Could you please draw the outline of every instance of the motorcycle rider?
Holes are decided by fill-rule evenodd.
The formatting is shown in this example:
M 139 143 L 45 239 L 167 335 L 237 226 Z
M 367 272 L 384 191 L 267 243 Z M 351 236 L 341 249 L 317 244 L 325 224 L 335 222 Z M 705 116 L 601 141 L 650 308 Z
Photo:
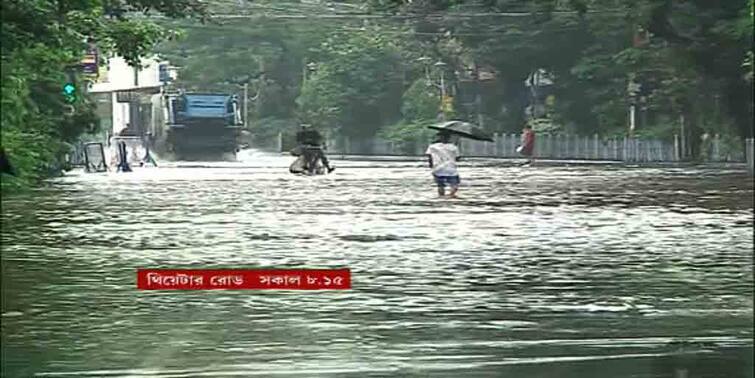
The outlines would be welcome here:
M 327 168 L 329 174 L 336 168 L 330 166 L 329 162 L 322 149 L 323 139 L 322 135 L 315 129 L 307 125 L 302 125 L 296 135 L 296 141 L 307 165 L 316 163 L 318 159 L 322 161 L 323 165 Z M 306 168 L 309 172 L 313 172 L 315 168 L 314 166 L 307 166 Z

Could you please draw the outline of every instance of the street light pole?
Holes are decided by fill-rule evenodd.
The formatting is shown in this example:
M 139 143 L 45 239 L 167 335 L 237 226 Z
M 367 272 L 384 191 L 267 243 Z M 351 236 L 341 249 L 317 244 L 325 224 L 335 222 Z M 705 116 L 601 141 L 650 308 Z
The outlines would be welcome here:
M 303 88 L 305 84 L 307 79 L 307 74 L 308 66 L 306 57 L 303 61 L 302 70 L 302 86 Z
M 440 91 L 439 112 L 438 117 L 440 121 L 446 121 L 444 109 L 446 97 L 445 78 L 445 72 L 444 68 L 447 64 L 441 61 L 438 61 L 432 65 L 440 70 L 440 85 L 436 84 L 430 76 L 429 63 L 430 65 L 431 57 L 424 56 L 417 59 L 417 61 L 423 63 L 425 70 L 425 74 L 427 81 L 428 86 L 439 87 Z
M 635 118 L 636 108 L 635 104 L 631 104 L 629 113 L 630 119 L 629 132 L 630 136 L 634 136 L 635 126 Z
M 447 64 L 441 61 L 437 61 L 434 65 L 440 69 L 440 89 L 441 93 L 440 106 L 440 115 L 441 121 L 446 121 L 445 108 L 446 95 L 445 84 L 445 76 L 444 72 L 445 72 L 444 68 Z
M 629 135 L 630 137 L 634 136 L 635 126 L 636 125 L 635 120 L 636 106 L 638 94 L 639 94 L 641 89 L 641 85 L 635 82 L 635 74 L 630 74 L 627 90 L 629 97 L 630 102 L 629 113 Z
M 441 95 L 444 100 L 446 96 L 445 90 L 444 73 L 444 72 L 445 71 L 441 71 L 440 76 Z
M 245 82 L 244 85 L 244 105 L 243 103 L 244 115 L 243 123 L 245 130 L 248 126 L 248 82 Z

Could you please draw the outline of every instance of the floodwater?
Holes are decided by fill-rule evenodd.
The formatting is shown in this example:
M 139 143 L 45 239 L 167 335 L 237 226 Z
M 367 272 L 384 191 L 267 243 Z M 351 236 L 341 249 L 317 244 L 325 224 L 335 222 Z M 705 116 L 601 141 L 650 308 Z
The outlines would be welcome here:
M 36 192 L 2 199 L 2 369 L 5 377 L 287 377 L 659 377 L 753 377 L 753 180 L 739 170 L 602 166 L 512 167 L 484 160 L 462 163 L 460 200 L 437 199 L 427 168 L 422 162 L 382 162 L 336 161 L 337 171 L 330 176 L 302 177 L 287 174 L 290 158 L 250 152 L 238 163 L 175 163 L 118 174 L 71 174 Z M 136 268 L 258 268 L 351 268 L 352 291 L 137 291 Z

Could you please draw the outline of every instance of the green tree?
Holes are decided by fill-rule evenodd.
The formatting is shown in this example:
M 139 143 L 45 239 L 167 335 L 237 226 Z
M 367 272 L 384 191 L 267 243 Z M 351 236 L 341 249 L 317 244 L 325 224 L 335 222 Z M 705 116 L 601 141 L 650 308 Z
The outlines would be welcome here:
M 572 131 L 610 133 L 626 129 L 628 108 L 631 100 L 626 91 L 631 77 L 642 85 L 642 92 L 638 97 L 647 119 L 643 127 L 659 127 L 669 131 L 668 121 L 685 118 L 689 140 L 695 142 L 704 131 L 745 136 L 752 135 L 752 68 L 752 1 L 738 0 L 714 4 L 700 0 L 674 2 L 669 0 L 609 1 L 504 0 L 428 1 L 373 0 L 364 2 L 380 13 L 387 11 L 414 16 L 414 29 L 421 39 L 423 34 L 457 36 L 465 48 L 470 49 L 474 62 L 494 66 L 500 75 L 497 79 L 503 89 L 488 109 L 507 109 L 506 114 L 488 114 L 508 124 L 521 123 L 527 94 L 522 82 L 533 69 L 544 68 L 555 75 L 555 117 L 559 122 L 573 125 Z M 421 17 L 432 13 L 447 16 L 429 18 Z M 473 17 L 463 16 L 470 13 L 478 13 Z
M 328 37 L 315 52 L 316 64 L 314 70 L 304 83 L 297 102 L 300 106 L 300 116 L 303 121 L 325 128 L 338 129 L 343 135 L 354 136 L 371 136 L 383 125 L 394 122 L 400 118 L 401 97 L 404 87 L 404 73 L 406 68 L 403 63 L 401 46 L 394 39 L 382 34 L 378 28 L 346 33 L 337 33 Z
M 402 119 L 397 123 L 383 127 L 380 131 L 380 136 L 389 140 L 397 142 L 416 141 L 420 140 L 424 141 L 428 140 L 433 133 L 427 126 L 437 122 L 436 120 L 440 106 L 440 101 L 437 89 L 430 85 L 424 77 L 416 80 L 403 95 L 401 111 L 402 115 Z
M 69 1 L 35 0 L 11 0 L 2 2 L 2 30 L 0 36 L 0 48 L 2 67 L 2 115 L 0 121 L 2 132 L 2 144 L 20 176 L 2 180 L 3 189 L 23 187 L 61 168 L 60 160 L 68 145 L 83 132 L 92 130 L 95 124 L 94 107 L 83 93 L 77 93 L 78 100 L 71 110 L 61 91 L 69 72 L 75 72 L 89 43 L 94 41 L 103 53 L 113 52 L 122 55 L 132 64 L 139 65 L 141 56 L 147 53 L 159 39 L 171 36 L 171 32 L 145 19 L 138 19 L 133 16 L 136 12 L 143 14 L 161 13 L 173 17 L 206 14 L 206 7 L 198 0 L 171 0 L 149 1 L 140 0 L 106 1 L 87 0 Z M 79 77 L 77 88 L 86 86 Z
M 189 91 L 214 91 L 241 94 L 244 83 L 248 85 L 248 123 L 256 144 L 273 146 L 278 132 L 288 131 L 299 123 L 296 117 L 297 108 L 296 99 L 300 94 L 303 74 L 311 49 L 317 47 L 334 27 L 323 23 L 315 24 L 260 18 L 251 23 L 247 20 L 216 22 L 206 25 L 184 22 L 171 22 L 167 26 L 184 30 L 184 34 L 179 38 L 160 44 L 157 49 L 159 53 L 181 68 L 179 79 L 174 85 Z

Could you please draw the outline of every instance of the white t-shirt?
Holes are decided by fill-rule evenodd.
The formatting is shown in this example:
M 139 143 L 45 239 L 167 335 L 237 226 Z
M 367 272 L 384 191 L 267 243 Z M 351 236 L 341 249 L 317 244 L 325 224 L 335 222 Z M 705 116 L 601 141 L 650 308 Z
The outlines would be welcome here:
M 432 173 L 438 176 L 458 176 L 456 160 L 459 155 L 459 149 L 454 144 L 448 143 L 433 143 L 427 149 L 426 154 L 431 156 L 433 164 Z

